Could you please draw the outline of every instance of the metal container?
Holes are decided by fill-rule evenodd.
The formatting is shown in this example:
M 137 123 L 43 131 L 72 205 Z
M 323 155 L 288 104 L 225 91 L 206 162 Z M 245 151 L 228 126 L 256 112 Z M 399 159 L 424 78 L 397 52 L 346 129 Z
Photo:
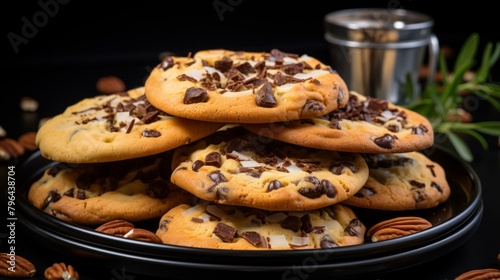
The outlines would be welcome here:
M 421 90 L 419 82 L 419 75 L 427 50 L 429 70 L 427 80 L 431 82 L 434 78 L 439 47 L 438 40 L 432 32 L 434 21 L 430 16 L 413 11 L 400 9 L 364 8 L 342 10 L 329 13 L 324 17 L 325 29 L 325 39 L 328 43 L 332 60 L 332 66 L 346 82 L 350 90 L 354 90 L 364 95 L 385 99 L 399 105 L 403 105 L 417 98 Z M 411 98 L 406 88 L 407 84 L 406 78 L 411 78 L 414 93 Z

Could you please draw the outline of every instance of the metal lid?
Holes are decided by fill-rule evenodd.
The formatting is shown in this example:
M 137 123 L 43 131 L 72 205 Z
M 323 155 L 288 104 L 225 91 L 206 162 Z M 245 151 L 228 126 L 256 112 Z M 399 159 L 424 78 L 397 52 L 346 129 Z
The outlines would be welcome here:
M 430 16 L 414 11 L 402 9 L 362 8 L 360 9 L 351 9 L 335 11 L 330 13 L 325 16 L 324 21 L 326 34 L 331 37 L 341 40 L 370 43 L 391 43 L 426 40 L 430 38 L 434 21 Z

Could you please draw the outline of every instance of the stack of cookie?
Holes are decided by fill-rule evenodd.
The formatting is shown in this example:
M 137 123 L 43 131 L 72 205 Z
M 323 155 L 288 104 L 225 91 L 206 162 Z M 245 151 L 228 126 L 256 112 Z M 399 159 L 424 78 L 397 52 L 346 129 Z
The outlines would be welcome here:
M 366 227 L 355 212 L 355 208 L 401 211 L 432 208 L 447 200 L 450 193 L 443 168 L 418 151 L 431 147 L 434 141 L 432 127 L 425 117 L 383 100 L 374 99 L 349 91 L 341 77 L 327 65 L 308 55 L 300 56 L 275 50 L 268 52 L 240 52 L 225 50 L 206 50 L 187 57 L 168 56 L 152 71 L 143 88 L 120 94 L 96 97 L 73 106 L 41 127 L 37 139 L 42 155 L 58 163 L 30 188 L 30 200 L 38 207 L 60 218 L 87 224 L 96 224 L 120 218 L 126 220 L 159 218 L 156 233 L 165 244 L 222 249 L 293 249 L 326 248 L 365 243 Z M 78 205 L 75 201 L 102 201 L 110 196 L 112 203 L 81 209 L 70 208 L 67 204 Z M 76 219 L 77 213 L 90 212 L 99 219 Z M 167 205 L 160 209 L 154 208 L 159 202 Z M 123 215 L 131 212 L 142 212 L 138 215 Z

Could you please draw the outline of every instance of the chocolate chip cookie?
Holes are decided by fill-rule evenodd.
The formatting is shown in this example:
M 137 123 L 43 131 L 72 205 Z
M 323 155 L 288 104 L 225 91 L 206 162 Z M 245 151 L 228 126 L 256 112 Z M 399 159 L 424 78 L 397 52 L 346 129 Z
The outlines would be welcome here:
M 62 113 L 46 121 L 39 129 L 36 136 L 36 143 L 40 150 L 42 156 L 54 161 L 80 163 L 106 162 L 122 160 L 151 155 L 167 151 L 179 146 L 184 145 L 213 133 L 223 125 L 219 123 L 202 122 L 174 117 L 165 113 L 151 105 L 145 96 L 143 86 L 121 93 L 90 97 L 70 106 Z
M 216 249 L 251 250 L 287 250 L 310 249 L 320 249 L 363 244 L 366 228 L 349 206 L 338 204 L 323 208 L 309 211 L 292 211 L 288 212 L 274 211 L 266 211 L 253 208 L 222 205 L 204 202 L 194 205 L 182 204 L 172 209 L 161 218 L 156 233 L 165 244 Z
M 344 204 L 371 209 L 388 210 L 407 210 L 426 209 L 434 207 L 441 203 L 445 202 L 450 196 L 451 190 L 447 180 L 445 172 L 441 165 L 431 160 L 425 155 L 419 152 L 409 152 L 411 153 L 388 154 L 365 154 L 363 155 L 369 167 L 369 177 L 366 183 L 356 194 L 344 201 Z
M 120 161 L 101 163 L 83 163 L 79 164 L 63 163 L 55 163 L 46 169 L 43 175 L 31 185 L 28 194 L 28 199 L 34 206 L 59 219 L 84 225 L 98 225 L 112 220 L 121 219 L 129 221 L 140 221 L 160 217 L 171 208 L 183 203 L 189 203 L 193 197 L 189 193 L 171 184 L 169 180 L 170 168 L 170 158 L 163 153 L 152 156 Z
M 192 57 L 182 57 L 168 56 L 152 71 L 145 84 L 147 98 L 156 107 L 172 115 L 185 118 L 205 121 L 229 123 L 262 123 L 293 120 L 321 116 L 337 108 L 345 106 L 348 100 L 348 89 L 343 79 L 328 66 L 313 57 L 286 53 L 275 49 L 269 52 L 252 52 L 221 50 L 206 50 L 198 52 Z
M 222 204 L 244 206 L 274 211 L 296 211 L 316 209 L 343 201 L 356 193 L 364 184 L 368 177 L 368 168 L 365 161 L 358 153 L 343 153 L 302 147 L 267 138 L 248 132 L 239 131 L 240 127 L 220 131 L 195 143 L 177 148 L 173 153 L 171 182 L 204 200 Z
M 321 149 L 350 152 L 369 153 L 399 153 L 416 151 L 431 147 L 434 141 L 434 133 L 430 122 L 423 116 L 406 108 L 395 105 L 385 100 L 363 96 L 355 92 L 351 91 L 349 95 L 349 101 L 347 106 L 335 110 L 321 117 L 304 120 L 267 124 L 244 124 L 245 128 L 255 133 L 286 142 Z

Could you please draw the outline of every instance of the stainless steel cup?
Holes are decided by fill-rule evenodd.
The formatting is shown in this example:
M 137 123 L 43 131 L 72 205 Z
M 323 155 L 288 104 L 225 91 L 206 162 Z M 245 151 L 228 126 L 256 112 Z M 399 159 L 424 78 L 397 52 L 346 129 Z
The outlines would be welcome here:
M 406 86 L 407 77 L 411 78 L 413 86 L 413 99 L 418 98 L 421 88 L 419 81 L 419 74 L 427 53 L 429 69 L 427 81 L 433 81 L 436 67 L 439 48 L 438 38 L 431 32 L 434 22 L 432 18 L 427 15 L 413 11 L 400 9 L 363 8 L 342 10 L 329 13 L 324 17 L 325 29 L 325 39 L 328 43 L 332 61 L 331 65 L 347 83 L 349 89 L 365 95 L 384 99 L 399 105 L 404 105 L 411 101 Z

